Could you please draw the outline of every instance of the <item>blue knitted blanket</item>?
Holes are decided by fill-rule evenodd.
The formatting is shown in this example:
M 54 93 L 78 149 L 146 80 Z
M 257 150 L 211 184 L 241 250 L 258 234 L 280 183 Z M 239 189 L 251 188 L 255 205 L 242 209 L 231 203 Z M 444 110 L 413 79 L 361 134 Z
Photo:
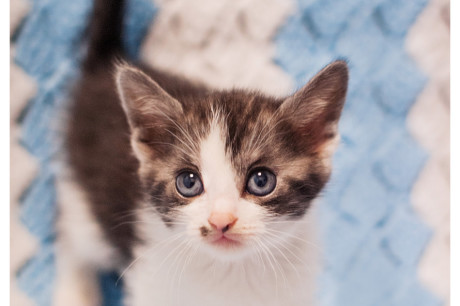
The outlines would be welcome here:
M 382 306 L 428 306 L 443 305 L 441 301 L 420 284 L 417 279 L 417 263 L 432 232 L 411 209 L 410 190 L 428 156 L 408 133 L 405 122 L 408 112 L 427 80 L 404 49 L 404 43 L 408 30 L 426 5 L 427 0 L 402 1 L 398 0 L 298 0 L 297 10 L 280 29 L 274 40 L 277 48 L 275 62 L 291 76 L 299 87 L 330 61 L 339 58 L 348 58 L 351 67 L 350 88 L 340 127 L 342 142 L 334 159 L 334 175 L 323 196 L 320 207 L 320 221 L 326 267 L 320 277 L 319 305 Z M 16 274 L 20 288 L 40 306 L 50 305 L 54 278 L 55 198 L 53 159 L 59 147 L 55 130 L 51 123 L 58 115 L 59 108 L 66 102 L 69 89 L 67 84 L 77 76 L 87 18 L 92 8 L 92 0 L 34 0 L 32 9 L 16 37 L 16 63 L 37 82 L 39 90 L 22 119 L 22 145 L 40 161 L 40 173 L 21 198 L 21 221 L 40 242 L 39 252 Z M 156 9 L 149 0 L 130 0 L 125 25 L 125 43 L 131 56 L 136 57 L 145 34 L 155 16 Z M 121 305 L 121 283 L 115 284 L 116 274 L 101 275 L 101 288 L 105 296 L 105 305 Z

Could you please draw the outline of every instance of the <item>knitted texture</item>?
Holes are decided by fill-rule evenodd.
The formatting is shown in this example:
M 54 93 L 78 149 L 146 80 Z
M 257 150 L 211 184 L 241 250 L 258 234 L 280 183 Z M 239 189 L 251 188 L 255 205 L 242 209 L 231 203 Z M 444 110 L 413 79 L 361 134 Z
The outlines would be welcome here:
M 278 0 L 224 1 L 220 2 L 203 0 L 191 3 L 183 0 L 158 1 L 159 13 L 149 0 L 128 0 L 125 42 L 129 55 L 136 57 L 140 52 L 146 60 L 173 71 L 192 76 L 217 87 L 228 87 L 237 84 L 279 95 L 285 94 L 302 85 L 328 62 L 338 58 L 348 59 L 350 66 L 350 88 L 340 126 L 342 141 L 334 158 L 334 169 L 332 178 L 318 203 L 324 263 L 324 270 L 320 277 L 319 306 L 342 305 L 364 306 L 375 305 L 427 306 L 442 305 L 443 301 L 419 283 L 417 275 L 419 261 L 433 232 L 414 211 L 411 204 L 412 188 L 431 153 L 422 148 L 406 127 L 406 120 L 413 104 L 427 82 L 429 76 L 423 73 L 404 48 L 408 31 L 429 0 L 400 1 L 396 0 L 300 0 L 296 3 Z M 84 32 L 92 5 L 92 0 L 36 0 L 17 38 L 15 62 L 37 83 L 38 90 L 22 119 L 22 144 L 40 163 L 39 173 L 21 198 L 20 220 L 40 244 L 38 251 L 17 273 L 17 285 L 38 305 L 50 305 L 54 276 L 54 228 L 56 201 L 54 182 L 55 172 L 54 161 L 59 151 L 60 138 L 58 120 L 61 108 L 68 103 L 69 85 L 78 75 L 79 64 L 84 46 Z M 105 305 L 121 305 L 121 283 L 116 284 L 117 274 L 101 274 L 101 287 L 105 295 Z M 169 18 L 182 19 L 183 29 L 171 36 L 167 36 Z M 150 34 L 140 46 L 150 26 Z M 245 27 L 238 26 L 243 18 Z

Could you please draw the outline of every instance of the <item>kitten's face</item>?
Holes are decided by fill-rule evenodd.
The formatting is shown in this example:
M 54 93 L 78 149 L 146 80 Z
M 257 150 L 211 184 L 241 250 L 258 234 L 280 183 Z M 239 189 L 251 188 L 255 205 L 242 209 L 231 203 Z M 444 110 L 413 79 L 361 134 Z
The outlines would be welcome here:
M 117 80 L 120 93 L 132 130 L 132 146 L 141 166 L 139 172 L 150 205 L 155 208 L 170 232 L 185 233 L 188 240 L 200 246 L 205 251 L 227 261 L 258 250 L 269 241 L 273 244 L 289 234 L 299 220 L 307 213 L 311 203 L 321 190 L 329 177 L 332 148 L 336 140 L 336 127 L 345 97 L 347 78 L 346 64 L 337 62 L 326 68 L 299 92 L 286 99 L 267 98 L 259 94 L 236 91 L 203 94 L 199 97 L 184 96 L 174 99 L 140 71 L 127 67 L 120 67 Z

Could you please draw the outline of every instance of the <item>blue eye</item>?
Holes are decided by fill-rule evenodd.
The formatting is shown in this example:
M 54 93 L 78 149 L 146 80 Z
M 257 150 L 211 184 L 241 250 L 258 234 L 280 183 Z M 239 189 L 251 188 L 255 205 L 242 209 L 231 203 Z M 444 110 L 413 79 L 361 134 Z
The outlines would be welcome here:
M 189 171 L 185 171 L 178 175 L 176 179 L 176 189 L 182 196 L 187 197 L 193 197 L 198 195 L 203 192 L 203 185 L 200 178 L 196 173 Z
M 270 171 L 266 169 L 256 169 L 255 171 L 251 172 L 247 184 L 246 188 L 248 192 L 254 195 L 259 196 L 264 196 L 269 194 L 275 189 L 276 185 L 276 176 Z

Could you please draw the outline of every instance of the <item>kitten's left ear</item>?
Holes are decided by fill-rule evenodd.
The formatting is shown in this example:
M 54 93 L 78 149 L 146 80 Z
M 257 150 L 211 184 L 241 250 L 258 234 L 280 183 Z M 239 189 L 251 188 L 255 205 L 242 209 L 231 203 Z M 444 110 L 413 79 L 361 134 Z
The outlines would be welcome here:
M 140 161 L 148 160 L 152 153 L 161 154 L 165 154 L 166 151 L 165 146 L 153 145 L 155 143 L 170 143 L 174 138 L 175 127 L 177 127 L 176 121 L 183 115 L 183 110 L 180 102 L 171 96 L 153 80 L 146 74 L 137 68 L 124 64 L 120 64 L 117 68 L 115 77 L 118 93 L 131 130 L 131 143 L 135 154 Z
M 130 125 L 133 130 L 138 129 L 143 129 L 147 125 L 155 124 L 159 126 L 167 125 L 173 119 L 182 113 L 182 107 L 180 103 L 172 97 L 147 75 L 139 69 L 125 64 L 121 64 L 117 68 L 115 77 L 118 91 L 122 104 L 122 106 L 127 116 Z
M 307 150 L 311 152 L 316 153 L 323 151 L 332 140 L 336 139 L 338 121 L 345 101 L 348 83 L 348 67 L 346 62 L 338 60 L 325 67 L 302 88 L 293 95 L 285 100 L 280 107 L 280 111 L 283 116 L 293 124 L 299 136 L 306 142 Z

